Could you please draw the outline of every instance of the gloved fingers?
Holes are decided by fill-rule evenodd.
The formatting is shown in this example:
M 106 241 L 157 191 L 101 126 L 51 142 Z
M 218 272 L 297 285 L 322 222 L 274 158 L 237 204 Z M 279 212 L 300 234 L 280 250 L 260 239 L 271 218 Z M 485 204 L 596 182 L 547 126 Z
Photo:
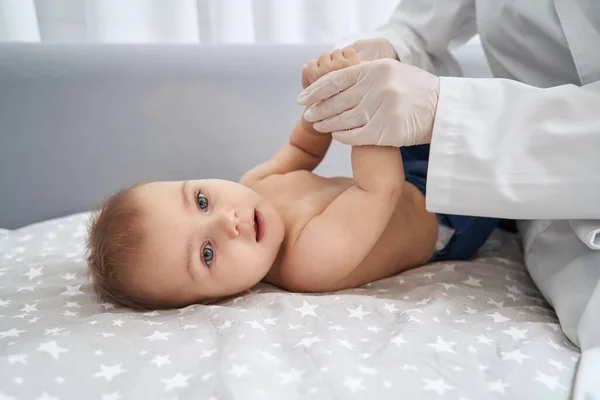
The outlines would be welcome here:
M 325 119 L 330 118 L 343 112 L 354 108 L 362 101 L 363 97 L 362 91 L 358 90 L 356 86 L 352 87 L 318 103 L 312 105 L 305 111 L 304 116 L 305 119 L 310 122 L 317 122 Z
M 336 94 L 347 89 L 355 84 L 361 76 L 361 69 L 367 64 L 359 64 L 343 69 L 331 72 L 323 76 L 313 83 L 307 88 L 303 90 L 298 97 L 298 103 L 302 105 L 310 105 L 323 100 L 327 99 Z
M 367 113 L 362 111 L 359 107 L 357 107 L 350 110 L 342 112 L 342 113 L 318 122 L 313 125 L 314 129 L 324 133 L 338 131 L 348 130 L 364 126 L 369 120 Z
M 360 141 L 356 139 L 360 136 L 360 135 L 364 127 L 358 127 L 350 130 L 338 131 L 332 132 L 333 139 L 339 142 L 344 144 L 353 146 L 357 145 L 361 145 Z

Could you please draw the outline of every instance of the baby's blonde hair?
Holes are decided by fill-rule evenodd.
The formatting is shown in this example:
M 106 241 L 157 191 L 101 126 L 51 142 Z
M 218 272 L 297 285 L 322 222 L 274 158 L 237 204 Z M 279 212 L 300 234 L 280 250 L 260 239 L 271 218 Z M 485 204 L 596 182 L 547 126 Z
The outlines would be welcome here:
M 93 216 L 88 225 L 88 235 L 87 246 L 89 254 L 87 258 L 88 266 L 88 272 L 92 280 L 94 290 L 100 300 L 119 304 L 136 309 L 151 309 L 156 307 L 133 290 L 131 285 L 126 285 L 126 276 L 132 273 L 128 270 L 136 264 L 136 258 L 140 253 L 144 236 L 142 226 L 142 214 L 133 197 L 133 189 L 140 185 L 135 186 L 119 191 L 106 200 L 98 213 Z

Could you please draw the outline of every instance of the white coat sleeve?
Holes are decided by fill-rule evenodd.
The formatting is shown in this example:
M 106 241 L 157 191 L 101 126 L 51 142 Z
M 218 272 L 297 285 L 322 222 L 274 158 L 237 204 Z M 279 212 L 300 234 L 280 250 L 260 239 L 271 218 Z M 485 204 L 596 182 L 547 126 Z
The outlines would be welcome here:
M 374 32 L 359 38 L 374 37 L 382 37 L 388 40 L 394 47 L 401 61 L 424 69 L 437 75 L 446 76 L 461 76 L 461 70 L 450 50 L 463 44 L 475 35 L 477 31 L 475 16 L 475 0 L 404 0 L 398 4 L 388 22 Z M 347 39 L 344 45 L 350 44 Z M 343 47 L 340 42 L 337 47 Z M 351 39 L 359 39 L 358 36 Z
M 428 211 L 440 213 L 462 214 L 519 219 L 600 219 L 600 81 L 583 86 L 567 85 L 544 89 L 509 80 L 498 79 L 440 78 L 440 95 L 434 125 L 429 162 L 426 199 Z

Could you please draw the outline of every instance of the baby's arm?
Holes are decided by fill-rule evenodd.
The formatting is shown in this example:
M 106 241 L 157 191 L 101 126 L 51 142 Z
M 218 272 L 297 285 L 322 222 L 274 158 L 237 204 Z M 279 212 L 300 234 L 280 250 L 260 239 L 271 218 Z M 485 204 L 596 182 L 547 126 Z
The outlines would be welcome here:
M 355 184 L 340 195 L 321 214 L 309 221 L 289 250 L 282 271 L 282 279 L 285 287 L 291 290 L 304 291 L 317 291 L 328 290 L 346 279 L 361 263 L 373 248 L 386 228 L 402 194 L 404 181 L 404 173 L 399 149 L 393 147 L 361 146 L 352 148 L 352 165 Z
M 325 156 L 332 139 L 330 134 L 324 134 L 313 129 L 312 124 L 301 117 L 300 121 L 296 124 L 292 131 L 288 142 L 268 161 L 257 166 L 244 175 L 240 181 L 241 184 L 248 184 L 274 174 L 282 174 L 297 170 L 306 170 L 311 171 L 315 169 Z M 322 76 L 329 72 L 341 69 L 359 63 L 354 50 L 350 49 L 336 50 L 332 53 L 323 53 L 318 60 L 312 60 L 302 69 L 302 86 L 305 88 Z

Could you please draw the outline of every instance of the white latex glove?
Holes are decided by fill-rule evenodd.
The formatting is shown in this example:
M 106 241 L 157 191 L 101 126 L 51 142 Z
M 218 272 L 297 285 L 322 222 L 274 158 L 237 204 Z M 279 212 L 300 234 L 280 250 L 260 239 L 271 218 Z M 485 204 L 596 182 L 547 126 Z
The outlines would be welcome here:
M 419 68 L 390 59 L 382 59 L 364 63 L 326 74 L 308 87 L 298 96 L 298 104 L 311 105 L 305 112 L 304 117 L 308 122 L 316 122 L 313 128 L 324 133 L 332 132 L 334 140 L 350 145 L 378 145 L 399 147 L 430 143 L 439 92 L 439 78 Z

